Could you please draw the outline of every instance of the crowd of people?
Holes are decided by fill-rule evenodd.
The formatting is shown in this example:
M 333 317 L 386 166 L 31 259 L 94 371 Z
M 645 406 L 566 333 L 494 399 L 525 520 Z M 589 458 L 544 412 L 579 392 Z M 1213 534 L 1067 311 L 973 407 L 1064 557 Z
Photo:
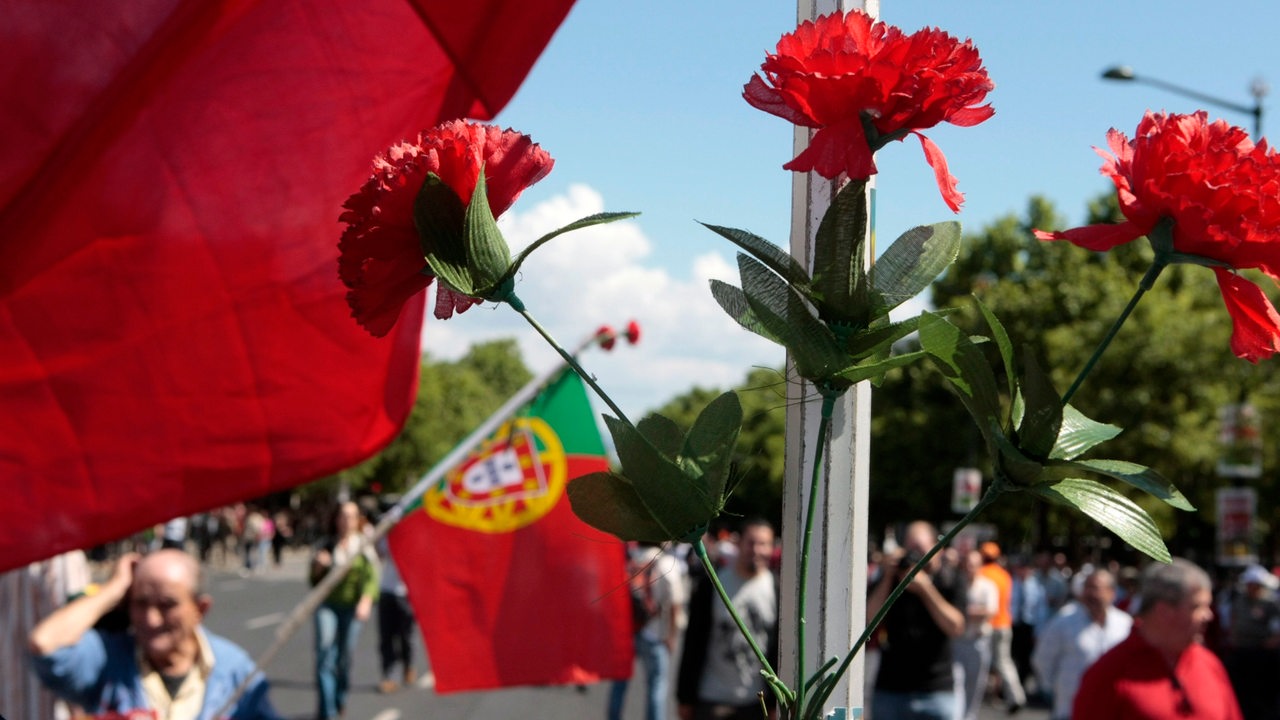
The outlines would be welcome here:
M 975 719 L 982 702 L 1000 703 L 1013 716 L 1031 702 L 1045 706 L 1053 720 L 1184 718 L 1261 720 L 1280 717 L 1280 607 L 1275 595 L 1280 579 L 1262 566 L 1222 569 L 1215 581 L 1206 570 L 1185 559 L 1134 567 L 1112 562 L 1071 566 L 1062 552 L 1008 557 L 997 543 L 964 538 L 934 557 L 886 616 L 877 633 L 869 661 L 867 718 Z M 908 524 L 899 545 L 872 558 L 869 613 L 874 613 L 914 560 L 924 554 L 938 536 L 936 528 L 925 521 Z
M 994 540 L 964 535 L 912 577 L 868 644 L 865 717 L 883 720 L 902 718 L 973 719 L 983 705 L 999 704 L 1012 716 L 1031 703 L 1047 708 L 1052 720 L 1186 717 L 1235 720 L 1280 718 L 1280 579 L 1262 566 L 1220 570 L 1217 579 L 1185 559 L 1130 568 L 1114 562 L 1072 565 L 1063 553 L 1006 554 Z M 326 522 L 295 523 L 292 517 L 245 506 L 187 520 L 185 528 L 165 526 L 123 548 L 105 581 L 61 606 L 49 606 L 29 633 L 28 660 L 39 682 L 76 707 L 98 713 L 157 707 L 175 717 L 209 718 L 251 674 L 253 664 L 243 650 L 202 627 L 213 602 L 203 587 L 206 564 L 252 573 L 279 559 L 275 538 L 297 543 L 306 526 L 309 578 L 317 584 L 335 564 L 350 564 L 352 570 L 328 592 L 312 618 L 318 719 L 341 716 L 350 679 L 352 653 L 364 624 L 377 618 L 383 693 L 414 684 L 414 618 L 395 565 L 370 547 L 367 517 L 355 503 L 345 501 Z M 662 720 L 673 705 L 680 720 L 777 717 L 761 674 L 761 655 L 777 666 L 780 550 L 773 526 L 760 519 L 705 539 L 708 556 L 753 641 L 747 642 L 688 546 L 633 544 L 627 549 L 637 677 L 611 683 L 605 715 L 620 720 L 629 687 L 643 687 L 646 720 Z M 939 538 L 936 526 L 919 520 L 904 526 L 868 563 L 868 618 L 876 616 L 892 590 Z M 265 679 L 259 674 L 229 712 L 233 718 L 274 718 Z M 41 564 L 67 578 L 87 579 L 83 557 L 76 564 L 69 555 Z M 71 594 L 77 589 L 61 581 L 56 592 Z

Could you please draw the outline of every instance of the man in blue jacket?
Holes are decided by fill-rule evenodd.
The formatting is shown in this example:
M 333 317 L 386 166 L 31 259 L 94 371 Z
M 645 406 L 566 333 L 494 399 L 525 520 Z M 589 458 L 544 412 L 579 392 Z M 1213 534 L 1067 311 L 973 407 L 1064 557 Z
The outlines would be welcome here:
M 201 592 L 199 563 L 179 549 L 165 549 L 143 557 L 129 553 L 120 559 L 111 578 L 96 593 L 73 600 L 37 625 L 29 637 L 34 671 L 53 692 L 92 713 L 150 711 L 149 717 L 167 720 L 214 720 L 214 715 L 233 695 L 239 685 L 256 671 L 254 663 L 240 647 L 200 627 L 213 600 Z M 267 682 L 259 673 L 229 712 L 232 720 L 279 720 L 267 697 Z M 130 625 L 123 633 L 94 628 L 100 621 L 124 602 Z

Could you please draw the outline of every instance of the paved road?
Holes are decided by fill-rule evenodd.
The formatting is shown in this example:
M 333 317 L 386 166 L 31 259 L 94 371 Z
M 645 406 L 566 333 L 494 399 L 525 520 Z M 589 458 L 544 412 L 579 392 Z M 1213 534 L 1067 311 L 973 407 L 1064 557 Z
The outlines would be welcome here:
M 512 717 L 587 720 L 603 718 L 608 686 L 601 684 L 579 689 L 571 687 L 522 688 L 509 690 L 439 695 L 433 691 L 430 670 L 423 671 L 425 662 L 418 662 L 421 675 L 415 687 L 384 696 L 376 688 L 379 677 L 376 626 L 371 622 L 362 634 L 352 677 L 353 687 L 346 716 L 348 720 L 414 720 L 421 718 L 472 720 Z M 208 584 L 215 603 L 205 623 L 211 630 L 237 642 L 257 658 L 273 643 L 276 631 L 292 608 L 305 596 L 305 558 L 300 555 L 286 556 L 284 564 L 258 575 L 242 577 L 233 572 L 213 570 Z M 267 670 L 274 705 L 288 720 L 310 720 L 316 711 L 312 675 L 312 632 L 308 622 L 297 632 Z M 643 718 L 642 693 L 634 686 L 628 694 L 625 719 Z M 1002 707 L 987 705 L 980 716 L 984 720 L 1007 717 Z M 1029 709 L 1017 716 L 1021 720 L 1047 720 L 1045 710 Z

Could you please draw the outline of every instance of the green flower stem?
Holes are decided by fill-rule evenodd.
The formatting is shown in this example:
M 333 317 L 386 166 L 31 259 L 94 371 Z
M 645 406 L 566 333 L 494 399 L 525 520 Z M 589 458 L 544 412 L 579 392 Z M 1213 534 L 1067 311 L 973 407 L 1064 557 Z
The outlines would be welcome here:
M 699 538 L 693 545 L 695 553 L 702 563 L 708 577 L 711 581 L 723 604 L 730 614 L 741 634 L 746 640 L 762 666 L 764 678 L 782 703 L 790 703 L 794 701 L 795 694 L 780 680 L 754 637 L 743 621 L 727 592 L 720 581 L 714 566 L 709 557 L 703 540 Z
M 596 393 L 609 407 L 622 422 L 634 426 L 623 412 L 597 383 L 594 377 L 586 372 L 578 362 L 576 358 L 561 346 L 555 339 L 527 310 L 524 305 L 514 293 L 509 293 L 504 300 L 524 318 L 560 355 L 568 364 Z
M 1173 221 L 1165 218 L 1149 234 L 1156 255 L 1130 301 L 1099 344 L 1062 399 L 1062 405 L 1066 405 L 1093 369 L 1120 329 L 1147 291 L 1151 289 L 1159 275 L 1172 260 L 1172 233 Z
M 1006 492 L 1005 482 L 998 477 L 976 505 L 917 562 L 891 592 L 880 609 L 867 625 L 863 632 L 836 670 L 834 678 L 838 678 L 844 675 L 852 661 L 917 574 L 966 527 L 974 521 L 981 512 L 994 503 L 998 496 Z M 808 709 L 802 708 L 802 717 L 816 720 L 822 716 L 821 708 L 836 685 L 832 682 L 814 696 Z
M 815 522 L 818 492 L 820 486 L 822 463 L 835 402 L 842 392 L 824 392 L 822 394 L 821 418 L 818 430 L 805 520 L 802 537 L 802 548 L 798 574 L 796 643 L 797 647 L 796 706 L 802 708 L 806 689 L 805 659 L 806 647 L 806 611 L 808 576 L 813 530 Z

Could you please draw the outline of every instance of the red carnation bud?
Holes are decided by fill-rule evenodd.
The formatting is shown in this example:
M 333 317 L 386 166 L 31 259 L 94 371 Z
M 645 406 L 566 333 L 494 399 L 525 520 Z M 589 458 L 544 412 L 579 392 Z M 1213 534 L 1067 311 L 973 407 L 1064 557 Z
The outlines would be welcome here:
M 617 338 L 617 334 L 611 326 L 607 325 L 603 325 L 596 331 L 596 336 L 599 340 L 600 346 L 607 351 L 612 350 L 615 344 Z

